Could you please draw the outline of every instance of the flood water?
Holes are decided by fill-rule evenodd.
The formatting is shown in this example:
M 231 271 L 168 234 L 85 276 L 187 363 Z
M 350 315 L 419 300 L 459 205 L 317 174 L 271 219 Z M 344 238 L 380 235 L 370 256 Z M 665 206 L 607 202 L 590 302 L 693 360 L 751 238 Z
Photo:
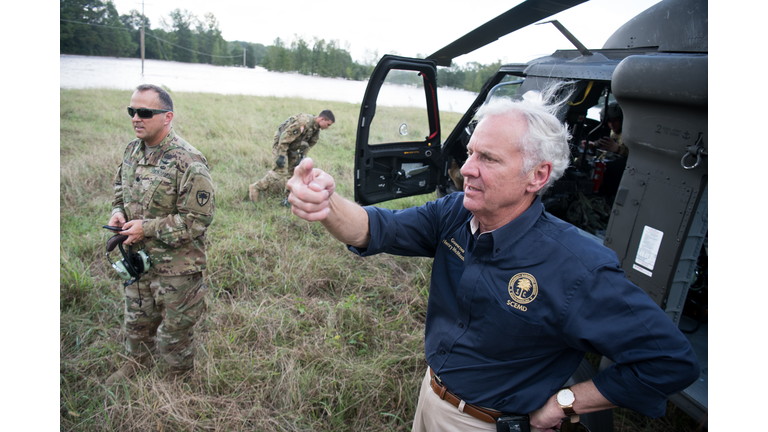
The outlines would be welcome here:
M 307 76 L 296 73 L 271 72 L 259 66 L 253 69 L 240 67 L 229 67 L 155 60 L 144 60 L 144 72 L 143 77 L 141 59 L 68 55 L 60 55 L 60 87 L 66 89 L 103 88 L 130 90 L 141 84 L 147 83 L 165 86 L 172 91 L 284 97 L 295 97 L 318 100 L 361 103 L 368 81 L 355 81 L 342 79 Z M 379 104 L 387 106 L 425 106 L 423 89 L 397 85 L 388 87 L 385 99 L 379 99 Z M 476 97 L 476 93 L 460 90 L 441 88 L 437 91 L 440 110 L 464 113 Z

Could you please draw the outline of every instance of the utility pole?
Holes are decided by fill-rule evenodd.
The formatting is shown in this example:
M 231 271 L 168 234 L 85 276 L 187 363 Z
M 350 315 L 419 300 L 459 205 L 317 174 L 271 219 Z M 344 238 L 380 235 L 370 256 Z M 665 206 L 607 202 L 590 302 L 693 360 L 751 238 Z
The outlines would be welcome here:
M 142 0 L 142 23 L 140 35 L 140 45 L 142 65 L 142 69 L 141 74 L 143 78 L 144 75 L 144 69 L 145 47 L 145 26 L 144 5 L 144 1 Z

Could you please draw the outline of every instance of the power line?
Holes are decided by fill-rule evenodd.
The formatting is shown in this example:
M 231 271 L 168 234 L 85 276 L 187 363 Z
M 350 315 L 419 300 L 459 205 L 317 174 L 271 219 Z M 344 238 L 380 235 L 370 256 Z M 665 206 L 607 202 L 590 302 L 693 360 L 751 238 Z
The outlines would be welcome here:
M 153 34 L 153 29 L 146 29 L 150 31 L 149 34 L 158 40 L 166 43 L 175 47 L 179 48 L 195 53 L 208 56 L 220 58 L 230 58 L 228 59 L 241 58 L 243 55 L 233 56 L 227 56 L 215 55 L 194 50 L 187 47 L 181 46 L 161 38 Z M 70 22 L 71 23 L 87 25 L 103 27 L 112 28 L 124 31 L 132 31 L 124 27 L 112 26 L 100 24 L 81 22 L 60 18 L 60 21 Z M 163 54 L 165 57 L 165 53 L 163 50 Z M 162 51 L 162 45 L 161 48 Z
M 104 27 L 113 28 L 126 31 L 130 31 L 124 27 L 109 26 L 107 25 L 91 23 L 82 22 L 64 19 L 60 17 L 60 21 L 63 21 L 72 23 L 89 25 L 96 26 Z

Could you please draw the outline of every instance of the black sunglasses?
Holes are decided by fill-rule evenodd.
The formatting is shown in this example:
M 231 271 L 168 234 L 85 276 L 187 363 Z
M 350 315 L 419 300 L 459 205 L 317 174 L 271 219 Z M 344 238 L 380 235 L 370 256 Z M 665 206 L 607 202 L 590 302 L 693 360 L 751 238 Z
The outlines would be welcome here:
M 147 119 L 151 118 L 155 115 L 160 113 L 171 112 L 171 110 L 156 109 L 140 108 L 135 108 L 128 106 L 127 110 L 130 117 L 134 117 L 135 114 L 138 114 L 139 118 Z

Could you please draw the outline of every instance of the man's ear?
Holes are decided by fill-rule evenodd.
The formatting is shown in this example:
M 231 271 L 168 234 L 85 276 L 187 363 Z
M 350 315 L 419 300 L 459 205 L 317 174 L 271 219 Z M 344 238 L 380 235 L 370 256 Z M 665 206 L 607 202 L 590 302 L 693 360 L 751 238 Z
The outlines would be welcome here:
M 165 115 L 163 124 L 166 125 L 170 124 L 173 118 L 174 114 L 173 112 L 168 112 L 163 114 Z
M 529 181 L 526 191 L 532 193 L 536 193 L 547 184 L 549 178 L 552 171 L 552 163 L 548 161 L 542 162 L 533 169 L 530 174 Z

